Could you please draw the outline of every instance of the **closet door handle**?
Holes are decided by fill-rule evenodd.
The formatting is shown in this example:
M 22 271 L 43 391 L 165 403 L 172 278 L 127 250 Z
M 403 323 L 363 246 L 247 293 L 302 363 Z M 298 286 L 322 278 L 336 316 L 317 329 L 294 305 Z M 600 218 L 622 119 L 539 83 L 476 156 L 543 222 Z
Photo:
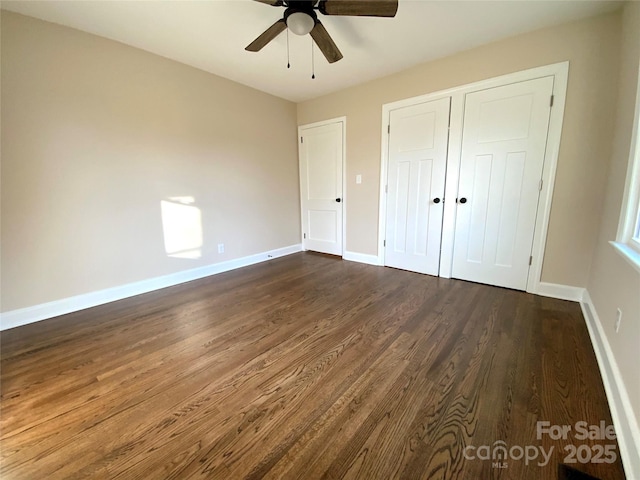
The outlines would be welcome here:
M 441 199 L 436 197 L 436 198 L 433 199 L 433 203 L 437 204 L 441 202 Z

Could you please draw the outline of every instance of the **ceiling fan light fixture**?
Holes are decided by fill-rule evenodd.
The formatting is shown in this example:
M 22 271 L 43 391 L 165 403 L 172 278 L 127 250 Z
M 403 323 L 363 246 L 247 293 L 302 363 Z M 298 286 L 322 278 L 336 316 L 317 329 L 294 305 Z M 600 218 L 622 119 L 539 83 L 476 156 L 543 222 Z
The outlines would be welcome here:
M 315 20 L 308 14 L 304 12 L 294 12 L 287 16 L 286 21 L 287 26 L 291 32 L 297 35 L 304 35 L 309 34 L 315 25 Z

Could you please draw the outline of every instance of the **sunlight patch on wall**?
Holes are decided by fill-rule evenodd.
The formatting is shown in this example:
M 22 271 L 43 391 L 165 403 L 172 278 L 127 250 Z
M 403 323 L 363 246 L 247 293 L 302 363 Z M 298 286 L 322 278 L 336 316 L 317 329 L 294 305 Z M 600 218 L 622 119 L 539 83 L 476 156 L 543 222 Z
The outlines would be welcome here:
M 179 197 L 170 197 L 166 200 L 161 200 L 161 208 L 163 229 L 165 250 L 168 256 L 177 258 L 194 259 L 200 258 L 202 254 L 201 250 L 203 243 L 202 222 L 202 218 L 200 209 L 194 205 L 195 201 L 194 197 L 190 196 L 181 196 Z

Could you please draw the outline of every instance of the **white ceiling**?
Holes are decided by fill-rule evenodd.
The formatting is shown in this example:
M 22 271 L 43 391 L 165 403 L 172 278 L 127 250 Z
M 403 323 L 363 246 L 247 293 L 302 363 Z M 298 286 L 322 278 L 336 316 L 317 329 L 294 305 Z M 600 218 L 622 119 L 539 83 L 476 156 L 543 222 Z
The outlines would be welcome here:
M 170 1 L 135 1 L 105 0 L 53 1 L 2 1 L 2 8 L 106 37 L 198 68 L 292 101 L 299 102 L 406 69 L 415 65 L 513 35 L 618 9 L 622 3 L 616 1 L 558 0 L 463 1 L 451 0 L 399 0 L 398 14 L 393 18 L 319 16 L 344 56 L 339 62 L 329 65 L 319 51 L 315 49 L 315 79 L 311 80 L 311 37 L 289 35 L 291 68 L 287 69 L 287 33 L 283 33 L 258 53 L 245 52 L 244 47 L 283 15 L 284 8 L 271 6 L 250 0 Z

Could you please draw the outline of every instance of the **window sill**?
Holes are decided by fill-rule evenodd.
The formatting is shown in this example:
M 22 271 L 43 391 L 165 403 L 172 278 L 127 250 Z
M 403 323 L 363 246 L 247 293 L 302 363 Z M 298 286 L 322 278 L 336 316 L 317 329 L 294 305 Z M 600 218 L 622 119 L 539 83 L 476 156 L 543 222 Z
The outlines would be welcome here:
M 635 270 L 640 273 L 640 253 L 635 250 L 626 244 L 612 241 L 608 243 L 610 243 L 615 249 Z

